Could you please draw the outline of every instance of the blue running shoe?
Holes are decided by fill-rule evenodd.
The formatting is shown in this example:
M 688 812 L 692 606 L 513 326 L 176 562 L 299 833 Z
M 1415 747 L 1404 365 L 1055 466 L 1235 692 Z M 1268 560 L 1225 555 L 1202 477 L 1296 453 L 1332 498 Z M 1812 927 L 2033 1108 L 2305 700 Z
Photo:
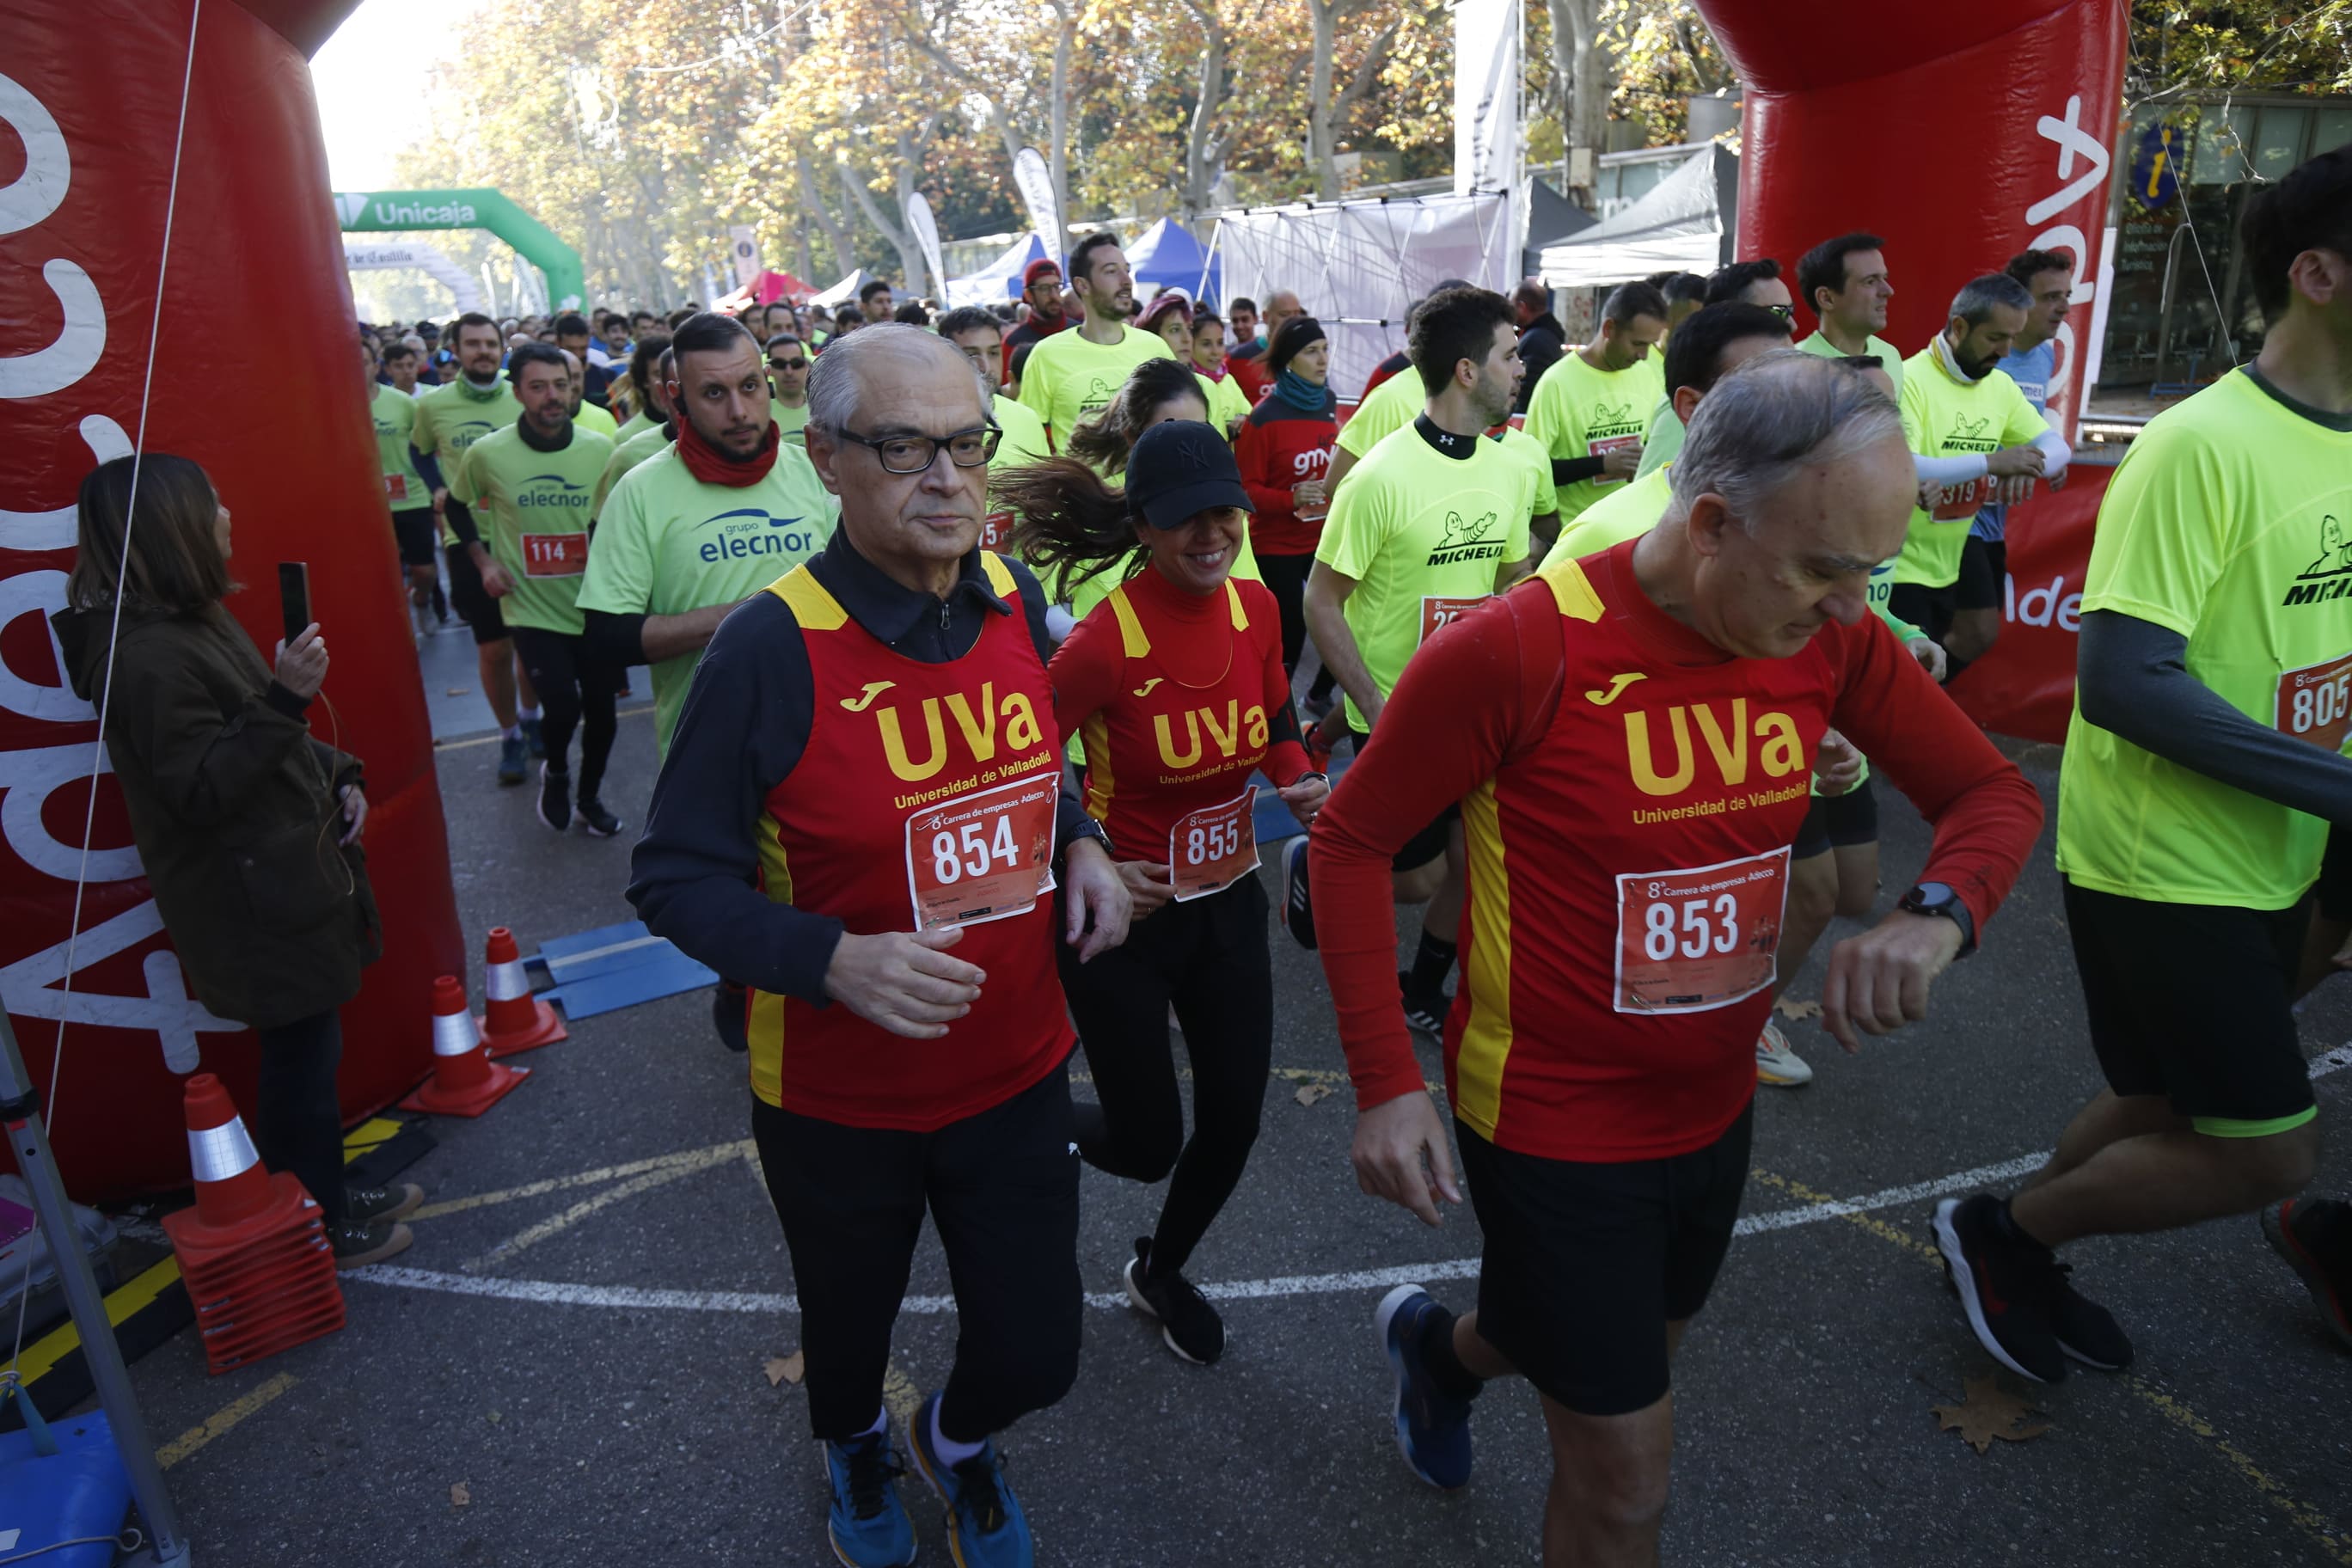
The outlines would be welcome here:
M 890 1568 L 914 1563 L 917 1541 L 911 1521 L 898 1500 L 894 1482 L 907 1472 L 884 1431 L 846 1445 L 826 1442 L 824 1447 L 831 1492 L 827 1535 L 838 1560 L 851 1568 Z
M 1473 1455 L 1469 1429 L 1470 1402 L 1448 1397 L 1438 1389 L 1421 1355 L 1421 1338 L 1431 1315 L 1444 1310 L 1422 1286 L 1410 1284 L 1397 1286 L 1380 1302 L 1373 1323 L 1394 1373 L 1397 1393 L 1393 1423 L 1399 1449 L 1414 1473 L 1428 1483 L 1444 1489 L 1459 1489 L 1470 1479 Z
M 991 1441 L 974 1457 L 950 1468 L 931 1449 L 932 1417 L 940 1396 L 935 1392 L 923 1402 L 911 1423 L 910 1445 L 919 1468 L 945 1505 L 950 1551 L 959 1568 L 1034 1568 L 1033 1541 L 1021 1505 L 1002 1476 L 1002 1460 Z
M 497 772 L 497 781 L 502 786 L 520 785 L 525 780 L 525 763 L 526 741 L 519 734 L 501 738 L 500 755 Z
M 520 720 L 520 726 L 530 758 L 536 760 L 545 759 L 548 754 L 543 737 L 542 720 L 537 717 Z

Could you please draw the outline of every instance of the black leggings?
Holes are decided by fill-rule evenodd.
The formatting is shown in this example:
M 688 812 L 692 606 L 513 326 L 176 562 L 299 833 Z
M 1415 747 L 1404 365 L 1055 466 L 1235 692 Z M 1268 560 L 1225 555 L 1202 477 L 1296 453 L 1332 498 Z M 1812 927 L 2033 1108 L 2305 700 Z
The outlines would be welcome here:
M 569 744 L 575 725 L 580 728 L 582 746 L 576 794 L 581 801 L 596 801 L 616 731 L 617 671 L 588 637 L 518 626 L 510 629 L 515 647 L 541 700 L 543 739 L 551 772 L 562 772 L 567 767 Z
M 1285 671 L 1294 673 L 1307 636 L 1303 609 L 1303 591 L 1316 557 L 1311 552 L 1296 554 L 1261 554 L 1256 557 L 1264 583 L 1276 598 L 1280 616 Z
M 1057 944 L 1065 992 L 1092 1071 L 1099 1105 L 1075 1107 L 1079 1151 L 1088 1163 L 1108 1173 L 1150 1184 L 1171 1177 L 1150 1250 L 1154 1273 L 1181 1269 L 1236 1186 L 1257 1135 L 1271 1057 L 1272 994 L 1265 890 L 1254 872 L 1223 891 L 1185 903 L 1170 902 L 1131 928 L 1126 943 L 1080 965 L 1067 944 Z M 1194 1133 L 1185 1141 L 1181 1100 L 1167 1024 L 1171 1003 L 1183 1032 L 1193 1075 Z
M 341 1041 L 338 1012 L 331 1010 L 282 1026 L 257 1030 L 260 1049 L 255 1144 L 266 1170 L 292 1172 L 320 1205 L 329 1226 L 341 1225 L 347 1216 L 341 1131 L 337 1083 Z

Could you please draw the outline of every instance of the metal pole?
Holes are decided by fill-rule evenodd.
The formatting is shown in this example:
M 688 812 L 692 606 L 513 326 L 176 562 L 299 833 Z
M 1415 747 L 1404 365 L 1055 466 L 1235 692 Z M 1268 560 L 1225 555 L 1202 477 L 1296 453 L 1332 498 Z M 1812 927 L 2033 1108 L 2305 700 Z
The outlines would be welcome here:
M 127 1562 L 138 1568 L 185 1568 L 192 1557 L 140 1412 L 97 1284 L 82 1247 L 38 1110 L 38 1095 L 32 1085 L 5 1008 L 0 1008 L 0 1123 L 5 1123 L 11 1151 L 27 1186 L 78 1333 L 91 1379 L 128 1474 L 135 1505 L 150 1538 L 149 1545 Z

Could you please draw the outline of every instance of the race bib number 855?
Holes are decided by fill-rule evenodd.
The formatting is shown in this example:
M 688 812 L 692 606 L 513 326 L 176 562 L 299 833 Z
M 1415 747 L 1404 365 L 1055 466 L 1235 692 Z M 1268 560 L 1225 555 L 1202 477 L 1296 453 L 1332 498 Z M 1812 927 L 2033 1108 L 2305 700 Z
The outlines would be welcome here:
M 1742 1000 L 1773 983 L 1791 851 L 1784 847 L 1761 855 L 1699 868 L 1621 875 L 1616 879 L 1619 912 L 1614 1010 L 1624 1013 L 1660 1014 L 1707 1011 Z

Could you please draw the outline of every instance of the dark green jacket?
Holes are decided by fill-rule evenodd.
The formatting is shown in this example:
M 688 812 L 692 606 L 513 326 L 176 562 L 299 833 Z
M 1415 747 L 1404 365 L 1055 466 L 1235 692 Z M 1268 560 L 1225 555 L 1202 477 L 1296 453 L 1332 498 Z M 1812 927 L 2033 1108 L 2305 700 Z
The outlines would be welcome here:
M 277 682 L 249 637 L 223 607 L 179 616 L 123 612 L 104 737 L 152 892 L 193 993 L 215 1015 L 257 1027 L 274 1027 L 336 1008 L 358 993 L 362 967 L 382 954 L 380 921 L 359 845 L 338 847 L 345 827 L 336 792 L 361 780 L 358 760 L 312 739 L 305 715 L 310 705 Z M 74 691 L 95 705 L 105 684 L 110 612 L 67 610 L 51 617 Z

